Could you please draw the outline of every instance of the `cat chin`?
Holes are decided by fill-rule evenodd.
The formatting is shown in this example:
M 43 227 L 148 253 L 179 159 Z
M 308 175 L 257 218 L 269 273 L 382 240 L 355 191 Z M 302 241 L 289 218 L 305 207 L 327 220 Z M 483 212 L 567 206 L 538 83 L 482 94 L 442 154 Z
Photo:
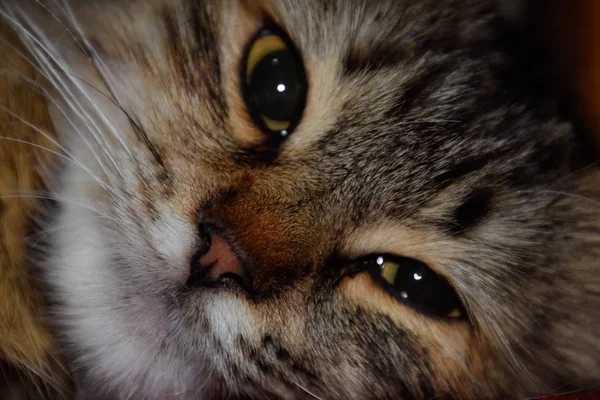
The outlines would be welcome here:
M 206 382 L 201 366 L 183 360 L 177 346 L 178 328 L 172 321 L 167 302 L 155 295 L 144 294 L 121 274 L 112 258 L 103 222 L 94 211 L 74 201 L 61 201 L 62 205 L 47 228 L 55 230 L 47 258 L 40 264 L 48 285 L 50 299 L 57 304 L 52 320 L 56 323 L 57 336 L 66 349 L 70 367 L 76 371 L 75 376 L 86 399 L 127 398 L 131 395 L 142 398 L 196 398 L 189 393 L 199 393 L 202 383 Z M 66 199 L 85 199 L 98 188 L 96 183 L 81 184 L 91 179 L 76 166 L 66 166 L 59 196 Z

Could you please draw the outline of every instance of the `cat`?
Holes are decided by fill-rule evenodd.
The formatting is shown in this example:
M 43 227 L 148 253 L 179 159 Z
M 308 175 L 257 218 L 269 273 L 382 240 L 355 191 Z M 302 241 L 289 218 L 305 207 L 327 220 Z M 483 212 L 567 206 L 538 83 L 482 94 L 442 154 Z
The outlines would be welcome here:
M 38 130 L 56 148 L 56 162 L 44 166 L 45 183 L 53 202 L 43 210 L 44 247 L 36 243 L 38 273 L 47 302 L 47 317 L 82 399 L 322 398 L 327 399 L 512 399 L 600 384 L 600 174 L 597 151 L 589 145 L 575 118 L 563 108 L 554 83 L 494 1 L 473 0 L 311 0 L 78 0 L 4 1 L 0 5 L 1 19 L 17 33 L 44 79 L 31 83 L 45 94 L 53 132 Z

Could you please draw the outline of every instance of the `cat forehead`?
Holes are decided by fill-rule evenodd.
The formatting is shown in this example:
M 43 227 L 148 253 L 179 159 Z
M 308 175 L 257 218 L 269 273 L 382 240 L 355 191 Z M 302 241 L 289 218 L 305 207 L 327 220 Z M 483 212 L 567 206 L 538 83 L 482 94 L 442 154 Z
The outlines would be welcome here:
M 240 72 L 250 40 L 266 21 L 279 25 L 300 53 L 308 79 L 307 103 L 299 126 L 278 150 L 278 164 L 298 167 L 303 170 L 319 168 L 330 182 L 343 182 L 339 189 L 355 197 L 357 192 L 395 204 L 414 203 L 414 194 L 425 198 L 432 189 L 489 165 L 482 160 L 492 155 L 505 159 L 509 154 L 508 148 L 528 141 L 527 137 L 516 140 L 519 125 L 526 125 L 520 105 L 510 105 L 500 90 L 506 82 L 498 82 L 493 70 L 507 68 L 503 53 L 494 51 L 495 10 L 489 2 L 454 1 L 451 7 L 441 8 L 431 1 L 372 2 L 316 1 L 211 2 L 200 8 L 196 2 L 179 0 L 121 4 L 103 9 L 107 16 L 91 26 L 100 51 L 129 62 L 134 68 L 118 67 L 114 90 L 121 103 L 139 119 L 158 148 L 173 159 L 190 159 L 190 154 L 202 155 L 214 144 L 206 140 L 207 133 L 216 140 L 218 149 L 249 150 L 265 136 L 252 123 L 241 95 Z M 494 129 L 502 119 L 508 127 L 500 138 Z M 144 12 L 149 18 L 132 18 L 134 13 Z
M 139 92 L 160 93 L 168 86 L 179 84 L 171 98 L 161 99 L 157 96 L 147 96 L 147 103 L 162 101 L 161 107 L 168 113 L 167 102 L 179 102 L 183 106 L 199 107 L 198 102 L 189 102 L 189 97 L 219 105 L 214 120 L 226 115 L 231 107 L 245 108 L 241 101 L 239 75 L 250 40 L 266 21 L 272 21 L 283 29 L 300 52 L 308 78 L 309 92 L 306 111 L 299 132 L 289 140 L 296 146 L 314 144 L 319 135 L 335 127 L 353 128 L 353 134 L 360 133 L 358 128 L 367 126 L 380 137 L 399 130 L 406 131 L 427 119 L 430 123 L 441 122 L 457 111 L 456 106 L 465 97 L 460 95 L 473 86 L 468 80 L 485 81 L 486 64 L 476 57 L 457 57 L 457 52 L 479 46 L 493 13 L 491 8 L 463 1 L 442 11 L 431 2 L 358 2 L 350 4 L 341 1 L 290 3 L 283 1 L 243 2 L 232 1 L 211 3 L 209 7 L 199 7 L 193 2 L 182 0 L 108 7 L 102 19 L 83 10 L 94 22 L 89 25 L 99 53 L 134 64 L 133 68 L 118 66 L 124 86 L 138 86 Z M 129 13 L 145 11 L 154 18 L 131 18 Z M 249 122 L 241 110 L 234 117 Z M 338 129 L 338 135 L 349 129 Z
M 248 154 L 266 137 L 251 120 L 241 92 L 240 72 L 251 40 L 265 23 L 278 25 L 297 48 L 306 70 L 308 89 L 306 107 L 299 125 L 276 152 L 277 173 L 331 187 L 342 198 L 353 199 L 353 206 L 383 210 L 396 217 L 435 195 L 439 190 L 472 173 L 494 170 L 502 177 L 515 165 L 500 162 L 508 158 L 529 157 L 538 131 L 521 134 L 528 124 L 525 105 L 510 101 L 511 84 L 499 79 L 497 71 L 510 70 L 510 59 L 496 49 L 496 14 L 490 2 L 455 1 L 452 7 L 439 8 L 434 2 L 377 2 L 309 1 L 299 4 L 283 1 L 245 2 L 231 1 L 206 3 L 206 8 L 188 0 L 135 3 L 104 8 L 106 15 L 90 25 L 92 40 L 114 71 L 113 91 L 124 108 L 136 116 L 165 160 L 188 168 L 191 160 L 204 162 L 209 152 L 215 163 L 227 163 L 240 152 Z M 470 181 L 471 189 L 464 189 L 460 197 L 484 184 Z M 134 13 L 144 13 L 149 18 L 133 18 Z

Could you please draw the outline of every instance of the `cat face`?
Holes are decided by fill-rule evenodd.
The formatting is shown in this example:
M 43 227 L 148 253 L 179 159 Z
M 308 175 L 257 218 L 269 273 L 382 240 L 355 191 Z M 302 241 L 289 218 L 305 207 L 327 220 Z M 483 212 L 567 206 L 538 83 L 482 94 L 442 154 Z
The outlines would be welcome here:
M 565 385 L 599 383 L 600 314 L 598 172 L 572 125 L 560 117 L 550 92 L 518 57 L 506 53 L 506 25 L 490 3 L 458 0 L 441 6 L 435 1 L 219 1 L 161 0 L 124 2 L 108 0 L 55 5 L 4 6 L 5 17 L 16 26 L 48 79 L 48 99 L 65 162 L 50 185 L 62 205 L 50 223 L 55 229 L 43 270 L 56 308 L 52 316 L 84 389 L 92 396 L 201 398 L 219 393 L 290 398 L 504 398 L 523 396 Z

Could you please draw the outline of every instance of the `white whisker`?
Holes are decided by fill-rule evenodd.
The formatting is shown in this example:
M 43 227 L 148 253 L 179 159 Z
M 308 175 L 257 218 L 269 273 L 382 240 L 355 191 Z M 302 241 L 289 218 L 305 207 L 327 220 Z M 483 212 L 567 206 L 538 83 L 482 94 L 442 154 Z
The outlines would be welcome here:
M 110 147 L 108 143 L 103 138 L 98 127 L 91 118 L 87 118 L 87 114 L 79 104 L 74 99 L 76 98 L 68 86 L 58 74 L 43 61 L 42 55 L 36 47 L 30 45 L 30 50 L 39 62 L 40 67 L 32 63 L 33 66 L 44 75 L 53 86 L 57 88 L 73 112 L 82 120 L 89 132 L 99 145 L 113 165 L 116 172 L 119 171 L 118 165 L 112 156 L 106 149 Z M 31 40 L 55 61 L 62 71 L 67 72 L 58 59 L 38 40 L 21 24 L 0 10 L 0 15 L 4 16 L 19 29 Z M 109 175 L 104 165 L 87 140 L 79 130 L 75 129 L 88 148 L 97 160 L 107 175 Z M 77 85 L 74 85 L 81 91 L 83 90 Z M 23 57 L 30 62 L 27 57 Z M 69 97 L 65 96 L 66 93 Z
M 73 204 L 93 212 L 99 215 L 108 219 L 114 219 L 111 217 L 99 210 L 91 204 L 81 199 L 72 198 L 58 195 L 50 192 L 36 191 L 23 192 L 19 191 L 13 191 L 4 193 L 13 193 L 11 194 L 1 195 L 0 199 L 7 199 L 24 198 L 33 199 L 52 200 L 67 203 Z
M 294 381 L 292 382 L 302 390 L 308 394 L 312 397 L 319 400 L 324 400 L 324 399 L 320 397 L 313 393 L 303 386 L 298 383 Z
M 113 218 L 109 218 L 104 216 L 92 216 L 88 217 L 83 217 L 78 219 L 78 220 L 63 224 L 57 225 L 53 225 L 53 227 L 48 229 L 41 230 L 35 234 L 26 239 L 35 239 L 37 240 L 30 245 L 31 248 L 36 248 L 39 242 L 49 235 L 57 232 L 63 229 L 80 224 L 83 221 L 87 221 L 107 219 L 117 222 L 117 220 Z
M 39 48 L 54 61 L 65 75 L 71 77 L 70 81 L 80 93 L 84 95 L 92 106 L 97 109 L 97 105 L 85 94 L 80 85 L 74 82 L 72 78 L 73 74 L 66 69 L 55 53 L 51 51 L 20 23 L 0 11 L 7 18 L 19 29 L 27 36 L 23 39 L 30 43 L 29 49 L 39 62 L 40 67 L 35 67 L 58 89 L 62 89 L 60 92 L 65 100 L 83 121 L 90 132 L 95 138 L 98 143 L 110 147 L 100 134 L 101 130 L 91 118 L 86 118 L 87 114 L 83 109 L 81 105 L 74 100 L 76 97 L 69 88 L 69 85 L 57 74 L 53 68 L 50 68 L 47 62 L 41 62 L 45 60 Z M 111 155 L 105 151 L 106 155 L 110 158 L 118 171 L 118 167 Z M 69 99 L 65 95 L 65 91 L 69 95 Z M 27 19 L 25 15 L 23 19 Z M 102 113 L 101 117 L 105 117 Z M 98 134 L 94 133 L 95 130 Z
M 35 1 L 54 18 L 64 29 L 64 31 L 68 33 L 73 39 L 77 44 L 82 51 L 83 54 L 87 54 L 85 50 L 80 42 L 72 32 L 67 25 L 64 24 L 56 14 L 55 14 L 39 0 Z M 59 8 L 60 8 L 60 3 L 56 2 L 55 2 Z M 61 11 L 63 11 L 64 12 L 65 11 L 61 9 Z
M 34 143 L 18 139 L 6 137 L 0 137 L 1 140 L 5 140 L 18 142 L 42 149 L 58 156 L 68 161 L 73 163 L 82 169 L 101 185 L 105 188 L 109 186 L 102 180 L 96 176 L 70 153 L 53 138 L 47 133 L 27 121 L 14 113 L 2 105 L 0 105 L 0 109 L 4 110 L 12 116 L 36 131 L 46 138 L 59 148 L 64 154 L 58 152 L 41 145 L 38 145 Z
M 41 145 L 24 140 L 15 138 L 0 136 L 0 140 L 3 140 L 15 142 L 32 146 L 33 147 L 38 148 L 53 154 L 61 158 L 77 164 L 78 163 L 74 160 L 65 155 Z
M 133 155 L 121 136 L 117 131 L 115 127 L 88 94 L 81 88 L 81 84 L 77 83 L 71 78 L 71 82 L 85 98 L 94 109 L 94 110 L 109 130 L 121 144 L 130 157 L 133 158 Z M 35 41 L 37 45 L 45 51 L 45 52 L 59 67 L 66 75 L 71 76 L 77 76 L 67 69 L 58 57 L 57 53 L 54 51 L 50 51 L 50 49 L 42 43 L 26 29 L 20 23 L 19 25 L 20 29 L 24 29 L 24 31 L 31 39 Z M 30 18 L 28 18 L 23 12 L 22 17 L 34 30 L 39 37 L 44 37 L 32 22 Z M 66 90 L 66 85 L 62 85 Z M 87 56 L 87 53 L 83 53 Z

